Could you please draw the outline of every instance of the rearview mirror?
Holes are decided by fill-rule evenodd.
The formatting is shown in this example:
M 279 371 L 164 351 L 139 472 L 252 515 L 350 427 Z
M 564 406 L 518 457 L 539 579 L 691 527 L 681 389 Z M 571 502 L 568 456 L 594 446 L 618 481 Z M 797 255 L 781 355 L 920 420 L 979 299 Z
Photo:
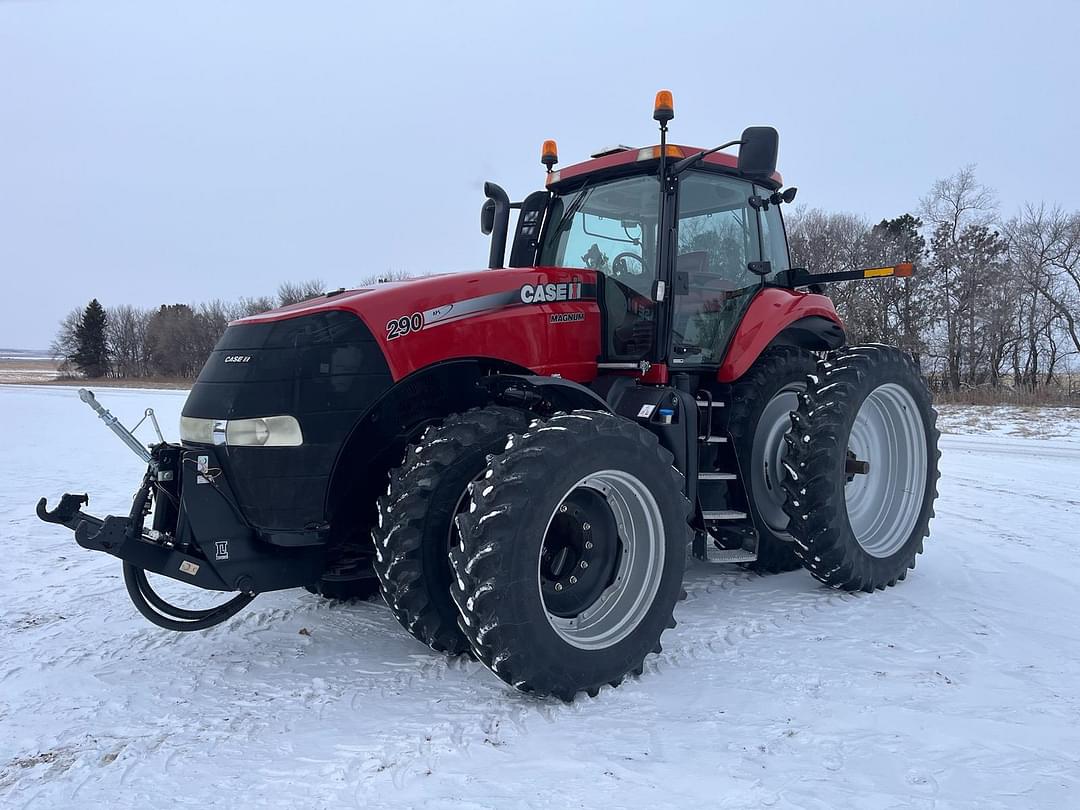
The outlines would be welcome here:
M 486 236 L 491 234 L 493 230 L 496 210 L 496 204 L 494 200 L 489 198 L 483 203 L 480 218 L 482 234 Z
M 763 277 L 771 274 L 772 270 L 770 261 L 752 261 L 748 263 L 748 269 L 755 274 Z
M 738 157 L 738 169 L 741 174 L 753 180 L 770 180 L 776 168 L 778 149 L 778 133 L 773 127 L 748 127 L 743 132 Z

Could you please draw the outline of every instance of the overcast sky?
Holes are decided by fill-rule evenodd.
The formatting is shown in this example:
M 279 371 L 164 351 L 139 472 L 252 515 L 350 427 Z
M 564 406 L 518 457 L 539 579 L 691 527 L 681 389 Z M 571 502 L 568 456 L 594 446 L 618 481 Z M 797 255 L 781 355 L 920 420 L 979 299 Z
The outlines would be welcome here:
M 1026 200 L 1042 199 L 1075 209 L 1080 167 L 1075 151 L 1080 119 L 1080 3 L 801 3 L 527 4 L 300 3 L 236 2 L 119 3 L 97 2 L 0 2 L 0 347 L 45 348 L 64 313 L 96 296 L 105 304 L 151 305 L 271 293 L 282 280 L 320 277 L 331 289 L 386 270 L 439 271 L 484 267 L 488 247 L 477 226 L 483 180 L 497 180 L 517 199 L 542 186 L 539 143 L 556 137 L 564 165 L 613 142 L 640 146 L 657 141 L 650 108 L 656 89 L 671 88 L 676 106 L 672 140 L 706 147 L 737 136 L 748 124 L 772 124 L 781 132 L 780 170 L 800 191 L 797 206 L 856 212 L 877 219 L 913 209 L 932 181 L 972 162 L 1009 212 Z

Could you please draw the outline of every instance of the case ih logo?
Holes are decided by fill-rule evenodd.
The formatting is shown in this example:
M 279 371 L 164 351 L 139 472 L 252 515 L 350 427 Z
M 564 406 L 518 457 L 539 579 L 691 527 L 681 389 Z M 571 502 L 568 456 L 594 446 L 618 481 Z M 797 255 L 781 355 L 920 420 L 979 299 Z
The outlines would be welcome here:
M 251 361 L 251 356 L 243 355 L 231 355 L 225 357 L 224 361 L 226 364 L 237 363 L 247 363 Z
M 522 303 L 531 304 L 561 301 L 576 300 L 582 298 L 582 284 L 579 282 L 551 283 L 536 285 L 525 285 L 520 288 L 520 299 Z

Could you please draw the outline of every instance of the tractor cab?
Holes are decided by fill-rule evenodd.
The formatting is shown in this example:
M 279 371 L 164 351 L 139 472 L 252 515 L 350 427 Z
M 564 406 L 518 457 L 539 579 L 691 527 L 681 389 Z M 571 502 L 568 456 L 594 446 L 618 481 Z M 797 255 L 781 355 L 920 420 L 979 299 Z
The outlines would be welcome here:
M 510 267 L 582 268 L 597 274 L 597 296 L 602 315 L 601 368 L 660 366 L 672 370 L 714 370 L 720 367 L 737 324 L 769 274 L 786 274 L 790 264 L 780 204 L 794 200 L 794 188 L 779 194 L 782 181 L 776 170 L 777 136 L 769 127 L 749 127 L 740 139 L 710 150 L 666 143 L 666 125 L 673 115 L 669 97 L 659 100 L 654 116 L 661 124 L 661 144 L 638 149 L 621 146 L 599 152 L 589 160 L 555 171 L 558 159 L 554 140 L 543 143 L 542 161 L 548 168 L 546 191 L 533 193 L 521 203 L 508 204 L 505 193 L 491 183 L 482 216 L 483 231 L 490 233 L 502 210 L 517 208 L 521 211 L 511 248 Z M 491 267 L 502 267 L 505 235 L 496 233 L 492 239 Z M 738 157 L 719 151 L 739 144 Z

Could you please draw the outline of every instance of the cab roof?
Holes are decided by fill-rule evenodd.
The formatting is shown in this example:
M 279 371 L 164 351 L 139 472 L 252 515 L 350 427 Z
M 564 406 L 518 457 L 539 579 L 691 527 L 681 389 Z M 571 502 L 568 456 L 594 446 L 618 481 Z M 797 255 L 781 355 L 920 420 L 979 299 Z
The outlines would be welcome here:
M 571 187 L 578 184 L 567 181 L 582 181 L 586 176 L 610 174 L 621 174 L 637 164 L 646 162 L 655 163 L 660 158 L 660 145 L 654 145 L 641 148 L 621 147 L 588 160 L 566 166 L 549 174 L 546 184 L 550 190 L 557 190 L 564 184 Z M 739 176 L 737 156 L 715 151 L 701 161 L 702 167 L 717 170 Z M 678 160 L 704 150 L 704 148 L 673 144 L 667 144 L 666 148 L 668 159 Z M 770 178 L 777 189 L 784 183 L 780 174 L 774 171 Z

